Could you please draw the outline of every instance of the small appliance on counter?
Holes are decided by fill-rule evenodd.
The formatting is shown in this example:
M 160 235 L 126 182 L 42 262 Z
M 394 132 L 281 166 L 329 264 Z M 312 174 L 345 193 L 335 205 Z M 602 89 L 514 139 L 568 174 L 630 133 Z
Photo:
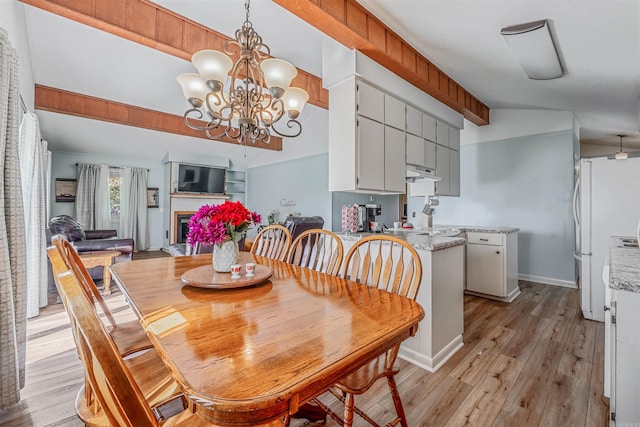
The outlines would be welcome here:
M 372 230 L 372 223 L 376 222 L 376 217 L 381 215 L 381 204 L 368 204 L 364 205 L 358 205 L 358 232 L 380 232 L 383 230 Z

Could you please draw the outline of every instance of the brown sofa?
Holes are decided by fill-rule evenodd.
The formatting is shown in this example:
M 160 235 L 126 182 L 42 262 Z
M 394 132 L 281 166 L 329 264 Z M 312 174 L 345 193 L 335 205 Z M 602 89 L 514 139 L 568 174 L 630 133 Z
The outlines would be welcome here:
M 66 215 L 61 215 L 51 219 L 48 224 L 47 235 L 47 242 L 50 246 L 52 236 L 58 234 L 64 235 L 72 244 L 79 253 L 94 251 L 113 250 L 120 252 L 122 254 L 114 259 L 114 263 L 131 261 L 134 250 L 134 240 L 130 238 L 117 238 L 117 230 L 84 230 L 76 220 Z M 55 293 L 55 285 L 50 263 L 48 269 L 48 288 L 50 292 Z M 96 267 L 88 270 L 93 279 L 102 279 L 103 267 Z

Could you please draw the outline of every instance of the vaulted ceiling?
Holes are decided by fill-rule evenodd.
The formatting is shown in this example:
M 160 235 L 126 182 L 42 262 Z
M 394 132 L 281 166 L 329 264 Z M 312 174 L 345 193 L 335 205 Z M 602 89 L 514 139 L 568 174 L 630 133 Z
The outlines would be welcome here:
M 629 134 L 640 149 L 640 1 L 630 0 L 359 0 L 360 4 L 400 36 L 414 49 L 489 108 L 549 109 L 574 111 L 580 125 L 582 142 L 617 145 L 617 133 Z M 183 58 L 32 6 L 25 6 L 34 77 L 36 84 L 170 114 L 181 116 L 187 105 L 175 80 L 177 74 L 193 71 L 192 65 Z M 107 152 L 126 152 L 133 156 L 162 156 L 169 148 L 191 152 L 206 152 L 237 158 L 249 165 L 279 161 L 281 153 L 265 150 L 248 149 L 202 139 L 38 110 L 44 135 L 53 150 Z M 250 20 L 274 55 L 290 61 L 300 69 L 322 78 L 322 32 L 270 0 L 252 0 Z M 501 27 L 549 18 L 567 75 L 559 79 L 546 81 L 529 80 L 509 51 L 500 34 Z M 230 37 L 244 20 L 244 2 L 240 0 L 159 0 L 158 4 L 202 25 Z M 285 152 L 294 157 L 327 151 L 321 137 L 328 133 L 316 123 L 326 123 L 326 110 L 318 102 L 305 108 L 302 119 L 305 130 L 300 138 L 283 141 Z M 340 0 L 313 0 L 317 3 L 340 4 Z M 278 1 L 292 6 L 304 0 Z

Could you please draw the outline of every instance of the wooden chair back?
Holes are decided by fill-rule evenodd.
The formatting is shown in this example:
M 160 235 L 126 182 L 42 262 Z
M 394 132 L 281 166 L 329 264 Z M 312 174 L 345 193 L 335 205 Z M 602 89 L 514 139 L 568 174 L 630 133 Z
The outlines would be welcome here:
M 94 282 L 75 249 L 65 236 L 59 234 L 52 237 L 52 244 L 56 247 L 68 270 L 71 270 L 76 276 L 85 293 L 94 306 L 98 305 L 112 327 L 117 327 L 116 321 Z
M 410 298 L 415 300 L 421 283 L 422 275 L 422 265 L 418 254 L 414 248 L 404 240 L 389 235 L 376 235 L 363 238 L 357 241 L 346 254 L 343 267 L 343 277 L 361 283 L 383 290 Z
M 251 247 L 250 252 L 257 255 L 277 260 L 278 261 L 284 261 L 290 248 L 292 239 L 289 230 L 285 227 L 279 224 L 275 224 L 263 228 L 256 237 Z
M 150 426 L 155 427 L 159 425 L 152 411 L 114 344 L 79 282 L 70 270 L 58 276 L 58 282 L 62 293 L 67 302 L 69 314 L 76 326 L 78 349 L 84 365 L 87 379 L 102 409 L 112 425 L 136 427 Z
M 302 232 L 293 242 L 287 258 L 288 263 L 325 273 L 332 275 L 338 275 L 342 263 L 343 253 L 343 244 L 339 237 L 335 234 L 329 231 L 321 229 L 313 229 Z

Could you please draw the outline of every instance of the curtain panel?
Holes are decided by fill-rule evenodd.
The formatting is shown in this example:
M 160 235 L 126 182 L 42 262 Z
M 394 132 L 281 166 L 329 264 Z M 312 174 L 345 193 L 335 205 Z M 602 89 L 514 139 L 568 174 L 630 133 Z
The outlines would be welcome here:
M 77 169 L 77 182 L 75 208 L 76 210 L 76 219 L 84 229 L 97 230 L 111 229 L 111 222 L 109 202 L 109 168 L 107 165 L 89 164 L 78 164 Z
M 26 274 L 25 227 L 19 164 L 19 102 L 18 79 L 18 57 L 8 38 L 6 30 L 0 28 L 0 178 L 3 190 L 0 195 L 0 409 L 6 408 L 20 401 L 20 390 L 24 385 L 25 352 L 26 348 Z
M 23 200 L 26 244 L 27 292 L 27 319 L 39 315 L 39 308 L 48 305 L 48 285 L 46 252 L 42 249 L 47 247 L 46 234 L 47 220 L 46 197 L 47 143 L 41 140 L 39 124 L 37 116 L 30 112 L 25 112 L 20 127 L 20 164 Z
M 147 192 L 148 170 L 141 168 L 123 168 L 121 172 L 121 198 L 120 231 L 121 237 L 126 238 L 133 238 L 135 243 L 136 249 L 143 251 L 149 249 L 150 245 L 149 229 L 148 224 Z

